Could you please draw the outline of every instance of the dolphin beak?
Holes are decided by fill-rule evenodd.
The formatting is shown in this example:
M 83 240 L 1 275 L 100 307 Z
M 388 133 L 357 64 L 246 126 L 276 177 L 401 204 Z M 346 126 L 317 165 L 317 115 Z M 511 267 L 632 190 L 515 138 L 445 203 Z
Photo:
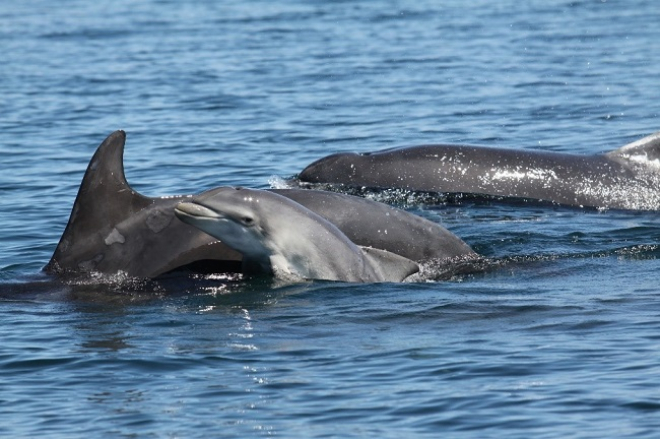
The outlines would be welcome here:
M 220 216 L 214 211 L 206 207 L 196 203 L 192 202 L 181 202 L 176 206 L 174 210 L 175 214 L 179 219 L 183 219 L 187 218 L 206 219 L 219 218 Z

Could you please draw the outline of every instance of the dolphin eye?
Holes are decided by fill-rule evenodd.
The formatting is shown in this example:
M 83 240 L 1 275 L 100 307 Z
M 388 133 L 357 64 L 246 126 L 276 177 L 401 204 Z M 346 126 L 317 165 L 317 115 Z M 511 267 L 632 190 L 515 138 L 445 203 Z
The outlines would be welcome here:
M 241 218 L 241 221 L 246 225 L 252 225 L 254 221 L 252 217 L 246 216 L 245 216 Z

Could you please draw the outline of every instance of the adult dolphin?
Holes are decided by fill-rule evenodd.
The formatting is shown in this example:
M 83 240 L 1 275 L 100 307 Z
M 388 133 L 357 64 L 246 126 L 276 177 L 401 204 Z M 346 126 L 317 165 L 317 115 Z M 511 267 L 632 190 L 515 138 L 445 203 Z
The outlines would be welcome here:
M 298 203 L 279 194 L 263 190 L 226 187 L 222 187 L 208 191 L 176 205 L 175 215 L 184 222 L 194 226 L 225 243 L 243 255 L 243 271 L 272 274 L 279 278 L 310 279 L 355 282 L 399 282 L 419 271 L 419 266 L 413 261 L 386 251 L 359 247 L 352 242 L 335 225 Z
M 433 145 L 399 148 L 361 154 L 345 153 L 330 155 L 307 166 L 298 176 L 301 181 L 316 183 L 333 183 L 374 188 L 397 188 L 419 191 L 450 193 L 467 193 L 506 197 L 516 197 L 547 201 L 570 206 L 640 210 L 660 210 L 660 133 L 655 133 L 608 153 L 590 156 L 538 151 L 452 145 Z
M 241 270 L 241 254 L 196 228 L 175 219 L 174 207 L 182 201 L 190 199 L 191 195 L 152 198 L 144 196 L 130 187 L 124 175 L 123 156 L 126 134 L 122 131 L 115 131 L 103 141 L 92 158 L 84 176 L 67 225 L 50 261 L 43 269 L 49 273 L 90 273 L 113 274 L 121 272 L 134 277 L 152 278 L 171 271 L 186 268 L 207 272 L 237 272 Z M 450 259 L 476 256 L 467 244 L 441 226 L 407 212 L 365 199 L 328 192 L 286 189 L 274 191 L 294 200 L 335 224 L 355 244 L 386 250 L 416 261 L 428 259 Z

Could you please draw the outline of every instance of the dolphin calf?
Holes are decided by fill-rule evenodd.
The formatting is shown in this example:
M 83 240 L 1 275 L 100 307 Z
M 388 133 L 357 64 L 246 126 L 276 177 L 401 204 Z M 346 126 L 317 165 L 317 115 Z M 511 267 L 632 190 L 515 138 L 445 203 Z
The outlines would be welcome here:
M 542 200 L 570 206 L 640 210 L 660 210 L 660 133 L 655 133 L 608 153 L 590 156 L 537 151 L 453 145 L 433 145 L 399 148 L 361 154 L 345 153 L 330 155 L 307 166 L 299 175 L 300 181 L 316 183 L 333 183 L 374 188 L 396 188 L 419 191 L 450 193 L 463 193 Z
M 147 197 L 132 189 L 124 176 L 123 155 L 126 136 L 123 131 L 115 131 L 103 141 L 92 158 L 85 173 L 67 225 L 50 261 L 44 268 L 46 273 L 76 275 L 84 273 L 116 274 L 120 272 L 132 277 L 152 278 L 177 270 L 190 270 L 207 273 L 241 272 L 242 255 L 213 237 L 176 219 L 173 210 L 180 202 L 191 199 L 192 195 L 157 197 Z M 285 189 L 273 191 L 292 199 L 333 223 L 355 244 L 386 250 L 416 261 L 428 259 L 447 259 L 476 256 L 467 244 L 441 226 L 410 213 L 369 200 L 330 192 Z
M 351 241 L 333 224 L 300 204 L 281 195 L 262 190 L 227 187 L 221 187 L 202 193 L 191 200 L 179 203 L 175 209 L 176 216 L 184 222 L 194 226 L 223 242 L 243 255 L 244 272 L 263 272 L 286 278 L 293 276 L 297 278 L 355 282 L 376 282 L 391 281 L 398 282 L 419 271 L 418 265 L 413 261 L 383 250 L 360 248 Z

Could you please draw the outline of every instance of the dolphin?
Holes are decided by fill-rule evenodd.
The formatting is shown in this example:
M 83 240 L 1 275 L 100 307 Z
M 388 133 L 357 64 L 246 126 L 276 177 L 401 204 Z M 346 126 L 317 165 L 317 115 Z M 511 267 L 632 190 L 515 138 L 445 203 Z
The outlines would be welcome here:
M 399 282 L 419 271 L 419 266 L 413 261 L 383 250 L 360 248 L 351 241 L 332 223 L 296 202 L 276 193 L 255 189 L 246 189 L 238 187 L 221 187 L 202 193 L 191 200 L 179 203 L 175 209 L 176 216 L 184 222 L 194 226 L 223 242 L 243 255 L 244 272 L 271 273 L 280 278 L 296 278 L 354 282 Z
M 373 188 L 396 188 L 416 191 L 450 193 L 466 193 L 500 197 L 510 197 L 530 199 L 570 206 L 638 210 L 660 210 L 660 131 L 605 154 L 593 155 L 580 155 L 550 152 L 455 145 L 430 145 L 398 148 L 366 153 L 340 153 L 321 158 L 308 166 L 297 176 L 301 181 L 315 183 L 330 183 Z
M 241 272 L 242 255 L 215 238 L 174 218 L 174 209 L 179 203 L 190 199 L 192 195 L 148 197 L 136 192 L 128 183 L 124 175 L 123 157 L 126 135 L 123 131 L 115 131 L 102 142 L 93 156 L 85 173 L 67 225 L 50 261 L 44 268 L 45 273 L 64 275 L 69 274 L 75 275 L 96 273 L 106 275 L 121 273 L 131 277 L 152 278 L 175 271 L 185 270 L 204 273 Z M 476 256 L 469 246 L 442 226 L 407 212 L 377 202 L 336 193 L 298 189 L 272 190 L 296 201 L 333 223 L 354 243 L 388 251 L 416 261 L 428 259 L 450 259 Z

